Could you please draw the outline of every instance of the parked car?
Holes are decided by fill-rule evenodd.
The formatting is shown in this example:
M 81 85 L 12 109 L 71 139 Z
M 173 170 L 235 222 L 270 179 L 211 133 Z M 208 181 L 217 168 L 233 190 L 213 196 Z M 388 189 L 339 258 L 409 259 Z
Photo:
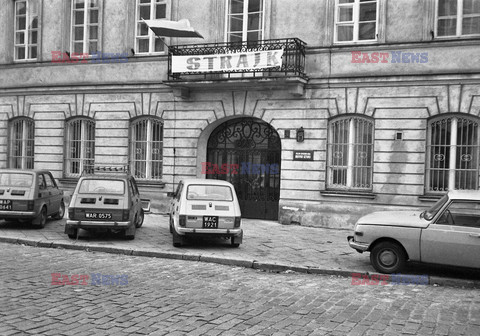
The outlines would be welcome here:
M 404 266 L 407 260 L 421 262 L 476 268 L 480 268 L 480 191 L 450 191 L 426 211 L 390 211 L 373 213 L 359 219 L 355 226 L 354 235 L 348 237 L 349 245 L 359 252 L 369 251 L 372 265 L 380 273 L 395 273 L 400 271 Z
M 31 221 L 37 228 L 42 228 L 46 225 L 47 217 L 51 216 L 55 219 L 59 219 L 63 218 L 65 212 L 64 193 L 58 186 L 50 171 L 43 170 L 3 169 L 0 169 L 0 219 L 12 220 L 22 222 Z
M 241 213 L 236 193 L 233 185 L 226 181 L 205 179 L 187 179 L 179 182 L 176 192 L 168 193 L 170 197 L 173 197 L 170 210 L 170 231 L 172 234 L 173 246 L 178 247 L 184 245 L 186 237 L 201 237 L 205 236 L 218 237 L 224 237 L 230 240 L 232 246 L 237 247 L 243 242 L 243 231 L 241 228 Z
M 144 219 L 144 212 L 138 188 L 134 177 L 124 170 L 116 167 L 98 167 L 93 174 L 88 174 L 80 177 L 71 199 L 68 211 L 68 218 L 65 228 L 65 232 L 71 239 L 75 239 L 78 234 L 78 229 L 84 229 L 90 231 L 105 231 L 109 230 L 119 231 L 123 231 L 125 238 L 131 240 L 135 239 L 135 233 L 136 229 L 142 226 Z

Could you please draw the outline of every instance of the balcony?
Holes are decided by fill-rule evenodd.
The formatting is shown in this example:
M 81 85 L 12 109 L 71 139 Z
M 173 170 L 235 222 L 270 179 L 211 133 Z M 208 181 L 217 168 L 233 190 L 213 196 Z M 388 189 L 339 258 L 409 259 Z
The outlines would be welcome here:
M 305 84 L 308 79 L 305 70 L 305 43 L 297 38 L 284 39 L 221 43 L 178 45 L 169 47 L 168 64 L 168 79 L 165 83 L 180 92 L 178 96 L 187 97 L 191 89 L 238 89 L 243 87 L 251 89 L 274 88 L 288 88 L 295 95 L 301 95 Z

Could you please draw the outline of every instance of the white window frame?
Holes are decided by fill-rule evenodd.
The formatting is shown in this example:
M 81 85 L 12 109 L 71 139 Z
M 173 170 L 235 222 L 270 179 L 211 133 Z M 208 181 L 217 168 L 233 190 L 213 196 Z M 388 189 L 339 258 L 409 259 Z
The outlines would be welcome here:
M 362 116 L 340 116 L 329 121 L 328 128 L 329 137 L 328 135 L 327 189 L 332 190 L 359 191 L 367 192 L 373 190 L 373 167 L 374 145 L 374 123 L 372 119 Z M 334 133 L 333 128 L 336 123 L 348 123 L 348 139 L 344 142 L 334 143 Z M 356 136 L 362 134 L 358 132 L 365 131 L 365 127 L 370 128 L 371 143 L 355 143 Z M 370 161 L 365 165 L 355 165 L 355 154 L 365 153 L 366 157 L 370 157 Z M 340 168 L 345 170 L 345 176 L 342 183 L 335 183 L 334 178 L 334 170 Z M 341 146 L 347 146 L 346 154 L 349 156 L 343 161 L 347 164 L 342 165 L 334 164 L 334 159 L 343 158 L 344 152 Z M 360 152 L 355 150 L 357 146 L 363 146 L 364 151 Z M 361 131 L 358 121 L 362 123 L 363 128 Z M 367 173 L 363 170 L 366 169 Z
M 132 120 L 130 128 L 131 137 L 130 138 L 131 147 L 130 156 L 130 169 L 133 176 L 138 180 L 161 180 L 163 173 L 163 141 L 164 133 L 163 122 L 160 118 L 154 117 L 142 117 Z M 137 127 L 142 127 L 142 123 L 145 128 L 146 140 L 136 140 L 136 133 Z M 160 125 L 160 139 L 157 140 L 153 139 L 153 126 Z M 145 167 L 145 171 L 136 171 L 137 164 L 141 164 L 144 163 Z M 154 165 L 156 165 L 156 170 L 160 170 L 160 173 L 154 176 L 153 172 Z M 137 159 L 137 154 L 145 155 L 145 158 Z M 154 159 L 153 155 L 158 155 L 161 159 Z M 154 142 L 157 142 L 157 146 L 154 146 Z M 140 153 L 136 152 L 139 150 L 141 151 Z
M 335 0 L 334 27 L 334 43 L 342 44 L 357 43 L 369 43 L 378 41 L 379 31 L 379 24 L 380 0 L 373 0 L 366 2 L 360 3 L 360 0 L 356 0 L 352 3 L 346 3 L 340 4 L 339 0 Z M 360 4 L 368 4 L 371 3 L 376 3 L 375 33 L 375 38 L 367 40 L 359 40 L 359 28 Z M 353 40 L 349 41 L 338 41 L 338 26 L 353 26 Z M 353 12 L 352 15 L 352 21 L 343 21 L 339 22 L 340 8 L 345 8 L 348 7 L 352 7 Z M 374 21 L 362 21 L 362 23 L 372 22 Z
M 95 123 L 92 119 L 84 117 L 76 117 L 68 120 L 66 123 L 66 132 L 65 167 L 65 177 L 80 177 L 83 171 L 92 171 L 94 167 L 95 155 L 94 153 L 95 149 Z M 73 129 L 79 124 L 80 126 L 80 139 L 73 139 L 74 134 Z M 74 162 L 78 163 L 78 172 L 72 172 Z M 72 155 L 72 151 L 74 148 L 79 155 Z M 92 137 L 88 139 L 89 131 Z
M 136 0 L 135 17 L 135 54 L 142 55 L 162 55 L 168 53 L 168 49 L 167 46 L 169 42 L 166 38 L 162 37 L 157 37 L 151 29 L 147 28 L 148 30 L 149 49 L 148 52 L 139 52 L 139 40 L 146 39 L 146 35 L 139 35 L 139 26 L 142 22 L 142 18 L 140 18 L 140 0 Z M 170 0 L 151 0 L 150 7 L 150 19 L 154 18 L 155 16 L 156 3 L 164 4 L 166 5 L 165 18 L 163 19 L 169 19 L 170 15 Z M 156 39 L 161 39 L 164 46 L 164 51 L 154 51 L 155 47 L 155 42 Z
M 473 17 L 480 16 L 480 14 L 473 14 L 465 15 L 463 14 L 464 0 L 457 0 L 457 11 L 456 15 L 448 16 L 443 16 L 440 18 L 456 18 L 456 34 L 452 35 L 438 36 L 439 4 L 439 0 L 435 0 L 435 37 L 441 39 L 456 37 L 476 37 L 480 36 L 480 33 L 476 34 L 462 34 L 462 30 L 463 20 L 466 17 Z
M 41 0 L 16 0 L 14 4 L 14 61 L 36 61 L 39 55 L 40 29 L 40 20 Z M 20 3 L 24 3 L 26 7 L 25 20 L 25 29 L 21 29 L 17 30 L 17 20 L 19 17 L 17 14 L 17 7 Z M 25 58 L 17 58 L 17 48 L 25 48 Z M 31 43 L 30 38 L 30 33 L 37 32 L 37 43 Z M 31 9 L 33 1 L 36 1 L 37 5 L 37 12 L 32 16 Z M 24 34 L 24 43 L 18 43 L 17 38 L 17 34 L 22 33 Z M 30 57 L 30 48 L 36 47 L 36 57 Z M 36 18 L 37 20 L 37 28 L 31 28 L 29 27 L 31 23 Z
M 75 53 L 74 45 L 75 39 L 74 40 L 75 32 L 75 27 L 83 27 L 83 36 L 82 40 L 83 46 L 81 54 L 86 54 L 90 55 L 100 50 L 100 45 L 101 27 L 102 29 L 101 21 L 102 11 L 101 4 L 101 0 L 85 0 L 85 5 L 83 9 L 84 14 L 83 23 L 79 25 L 75 25 L 75 19 L 74 15 L 75 11 L 80 11 L 75 9 L 75 2 L 78 0 L 71 0 L 71 13 L 70 52 Z M 90 16 L 90 9 L 96 9 L 98 12 L 98 19 L 97 23 L 89 24 Z M 90 39 L 90 27 L 97 27 L 97 39 Z M 90 42 L 92 42 L 96 40 L 97 46 L 96 50 L 90 50 Z M 90 3 L 97 2 L 97 7 L 90 7 Z
M 243 22 L 242 31 L 242 41 L 245 42 L 247 41 L 248 33 L 250 32 L 248 29 L 248 16 L 249 14 L 248 9 L 248 5 L 250 0 L 244 0 L 243 7 L 243 19 L 242 17 Z M 225 26 L 225 40 L 230 43 L 230 17 L 232 14 L 230 11 L 230 6 L 231 0 L 226 0 L 226 8 L 225 19 L 226 17 Z M 260 27 L 260 38 L 257 40 L 264 40 L 265 36 L 265 32 L 266 0 L 260 0 L 262 9 L 261 18 L 262 21 Z M 250 13 L 250 14 L 255 14 L 259 12 Z
M 28 117 L 19 117 L 21 118 L 16 118 L 10 121 L 9 126 L 9 168 L 34 169 L 34 156 L 35 134 L 35 124 L 33 119 Z M 16 134 L 17 130 L 21 132 L 21 134 Z M 16 164 L 19 158 L 20 160 L 20 164 Z M 30 151 L 31 155 L 27 155 Z M 18 128 L 20 125 L 20 131 Z
M 464 189 L 467 190 L 478 190 L 479 178 L 479 169 L 478 162 L 480 162 L 480 119 L 469 115 L 449 114 L 451 115 L 443 115 L 433 118 L 428 122 L 427 139 L 426 162 L 425 187 L 426 193 L 444 193 L 449 190 L 455 190 L 457 179 L 456 172 L 473 171 L 477 182 L 474 189 Z M 476 129 L 477 143 L 472 145 L 461 144 L 457 143 L 458 127 L 459 120 L 467 120 L 472 123 Z M 450 122 L 450 143 L 442 145 L 442 144 L 432 144 L 432 125 L 441 122 L 447 123 Z M 472 169 L 462 169 L 457 166 L 457 154 L 459 150 L 463 151 L 462 146 L 471 148 L 477 164 L 475 164 L 476 172 Z M 443 183 L 447 188 L 436 190 L 429 184 L 434 170 L 448 170 L 448 183 Z M 439 148 L 443 146 L 447 149 L 442 153 L 435 153 L 432 158 L 432 147 Z M 445 161 L 444 167 L 431 167 L 432 160 L 439 161 Z M 446 158 L 448 151 L 448 164 Z M 467 176 L 465 175 L 465 181 L 467 181 Z M 464 155 L 473 155 L 469 153 Z

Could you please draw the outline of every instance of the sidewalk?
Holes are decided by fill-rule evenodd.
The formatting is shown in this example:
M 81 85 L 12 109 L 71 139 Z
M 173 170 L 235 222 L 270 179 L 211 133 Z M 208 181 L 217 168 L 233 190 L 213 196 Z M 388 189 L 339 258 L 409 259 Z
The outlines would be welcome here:
M 351 277 L 351 273 L 375 273 L 369 261 L 369 253 L 361 254 L 348 247 L 347 236 L 351 232 L 346 230 L 283 225 L 270 221 L 243 219 L 244 239 L 243 244 L 238 248 L 232 248 L 227 241 L 218 239 L 214 242 L 194 242 L 181 248 L 173 247 L 167 216 L 159 214 L 147 214 L 142 228 L 136 230 L 136 238 L 132 241 L 125 240 L 119 235 L 99 235 L 89 236 L 88 232 L 82 230 L 78 240 L 71 240 L 64 232 L 65 220 L 49 220 L 45 228 L 40 230 L 31 227 L 25 224 L 17 224 L 0 221 L 0 242 L 18 243 L 42 247 L 63 248 L 143 256 L 190 260 L 218 263 L 274 271 L 293 271 L 316 274 L 328 274 Z M 413 274 L 429 274 L 429 284 L 473 287 L 480 288 L 480 271 L 416 264 L 410 264 L 404 273 Z

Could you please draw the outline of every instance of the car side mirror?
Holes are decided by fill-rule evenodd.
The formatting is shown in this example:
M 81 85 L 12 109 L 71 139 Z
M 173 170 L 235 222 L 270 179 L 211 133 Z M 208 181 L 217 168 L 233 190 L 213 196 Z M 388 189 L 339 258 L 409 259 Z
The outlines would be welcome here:
M 175 197 L 175 195 L 176 197 L 175 192 L 167 192 L 167 197 Z

